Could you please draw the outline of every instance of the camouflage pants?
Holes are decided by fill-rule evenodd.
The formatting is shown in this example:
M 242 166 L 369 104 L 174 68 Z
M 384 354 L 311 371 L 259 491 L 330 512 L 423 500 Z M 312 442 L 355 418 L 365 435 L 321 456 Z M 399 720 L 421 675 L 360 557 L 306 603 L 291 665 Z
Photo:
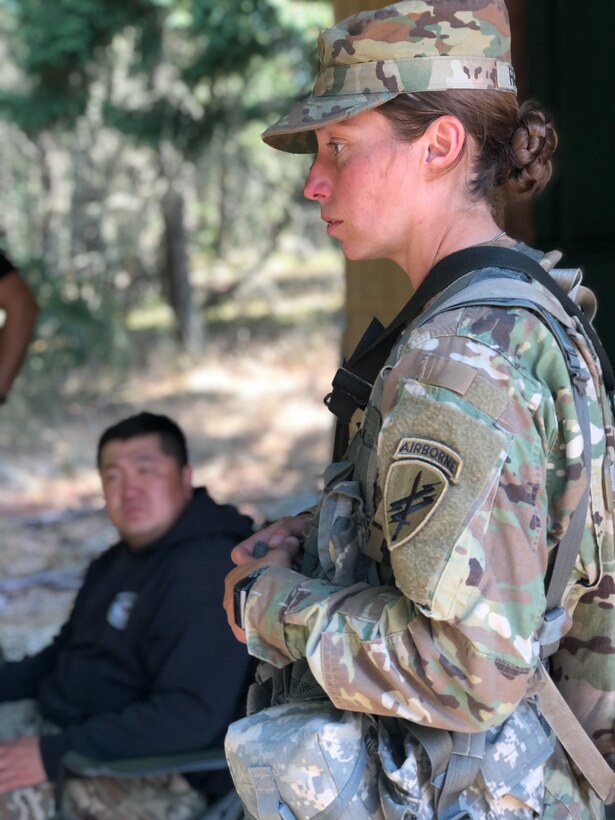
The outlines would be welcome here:
M 60 815 L 55 812 L 55 789 L 49 781 L 0 795 L 0 820 L 46 820 L 59 817 L 65 820 L 153 820 L 192 820 L 200 815 L 206 807 L 204 798 L 195 791 L 180 774 L 172 774 L 141 778 L 69 778 L 65 784 Z M 59 731 L 57 727 L 42 718 L 32 701 L 21 702 L 0 705 L 0 740 Z
M 201 815 L 206 807 L 204 799 L 192 789 L 183 776 L 177 774 L 138 778 L 123 779 L 117 778 L 104 778 L 70 779 L 67 783 L 60 816 L 63 820 L 133 820 L 193 820 Z

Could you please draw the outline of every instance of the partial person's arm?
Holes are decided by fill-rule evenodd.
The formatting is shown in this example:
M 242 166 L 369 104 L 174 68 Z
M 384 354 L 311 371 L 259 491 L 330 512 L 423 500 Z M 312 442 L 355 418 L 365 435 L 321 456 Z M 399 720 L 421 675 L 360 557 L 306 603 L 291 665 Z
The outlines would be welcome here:
M 0 255 L 0 309 L 5 315 L 4 325 L 0 329 L 0 402 L 6 398 L 20 369 L 31 338 L 38 311 L 35 299 L 29 287 L 6 257 Z
M 228 569 L 228 556 L 233 545 L 225 538 L 194 551 L 192 562 L 184 562 L 174 577 L 168 577 L 168 589 L 152 614 L 151 624 L 140 637 L 139 659 L 150 677 L 150 682 L 141 699 L 117 712 L 105 711 L 102 703 L 100 713 L 74 724 L 58 734 L 41 737 L 41 754 L 49 779 L 55 779 L 61 757 L 68 750 L 75 751 L 97 760 L 108 760 L 185 752 L 221 745 L 229 722 L 234 719 L 242 706 L 250 660 L 244 646 L 235 641 L 229 628 L 221 605 L 224 577 Z M 215 566 L 206 556 L 211 549 L 223 554 L 225 559 Z

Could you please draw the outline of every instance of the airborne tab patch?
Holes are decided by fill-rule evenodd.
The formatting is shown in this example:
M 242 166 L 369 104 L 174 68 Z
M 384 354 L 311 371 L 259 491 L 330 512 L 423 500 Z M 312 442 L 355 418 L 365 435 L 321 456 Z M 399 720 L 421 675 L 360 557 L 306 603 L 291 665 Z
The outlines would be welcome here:
M 442 501 L 450 483 L 457 483 L 463 467 L 462 458 L 449 447 L 429 439 L 412 437 L 402 439 L 396 449 L 385 480 L 384 499 L 386 512 L 385 532 L 390 548 L 395 548 L 408 541 L 425 526 Z
M 433 465 L 443 472 L 452 482 L 457 483 L 462 469 L 463 463 L 459 455 L 446 446 L 428 439 L 420 438 L 402 438 L 393 456 L 394 460 L 408 459 L 426 462 Z

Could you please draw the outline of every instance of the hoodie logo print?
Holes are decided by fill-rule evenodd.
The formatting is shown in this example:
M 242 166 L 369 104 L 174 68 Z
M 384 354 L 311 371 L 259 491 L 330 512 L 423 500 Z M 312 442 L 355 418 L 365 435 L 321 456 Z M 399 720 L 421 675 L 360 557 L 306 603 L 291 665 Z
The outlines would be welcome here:
M 123 630 L 126 626 L 133 608 L 137 600 L 138 596 L 137 592 L 125 591 L 117 594 L 109 607 L 107 614 L 107 620 L 110 625 L 119 630 Z

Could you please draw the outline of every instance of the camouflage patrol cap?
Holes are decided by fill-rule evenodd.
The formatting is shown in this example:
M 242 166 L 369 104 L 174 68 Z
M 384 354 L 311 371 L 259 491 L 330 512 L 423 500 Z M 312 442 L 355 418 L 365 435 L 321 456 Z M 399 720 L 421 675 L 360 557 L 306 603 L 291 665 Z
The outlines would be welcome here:
M 453 89 L 493 89 L 516 94 L 514 74 L 510 59 L 510 33 L 508 15 L 504 0 L 403 0 L 380 9 L 356 13 L 321 34 L 318 41 L 320 71 L 310 96 L 296 104 L 291 111 L 263 132 L 262 139 L 274 148 L 293 153 L 310 153 L 316 151 L 315 128 L 341 121 L 378 106 L 404 93 Z

